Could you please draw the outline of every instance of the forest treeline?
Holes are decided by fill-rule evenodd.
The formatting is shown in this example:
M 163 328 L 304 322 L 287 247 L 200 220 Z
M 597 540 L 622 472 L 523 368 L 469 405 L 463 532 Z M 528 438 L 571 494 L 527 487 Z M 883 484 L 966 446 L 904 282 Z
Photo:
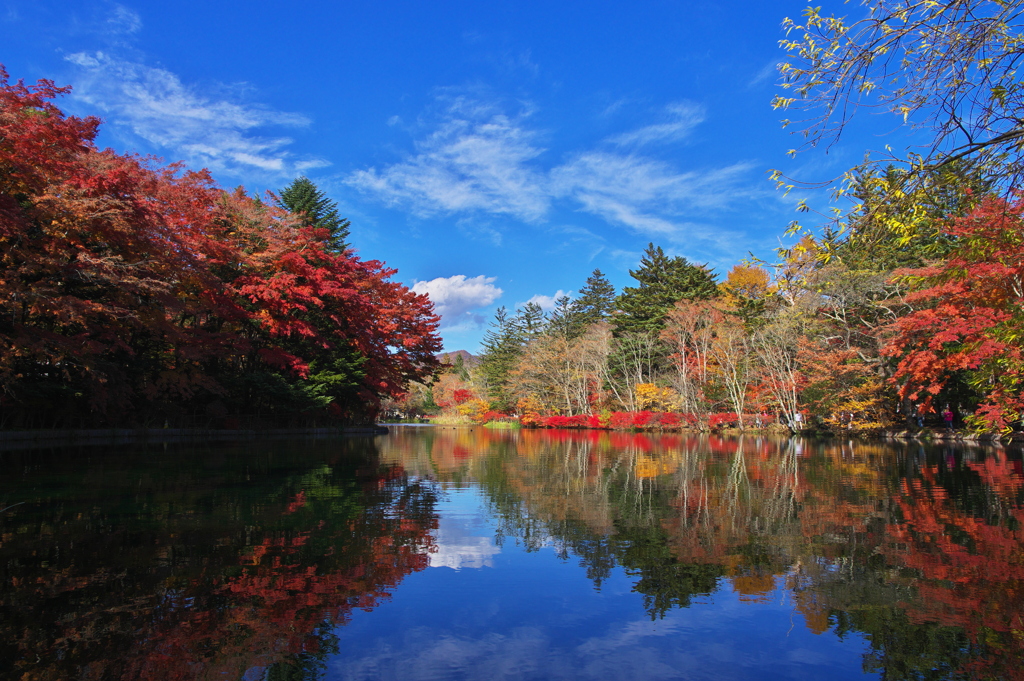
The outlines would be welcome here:
M 839 228 L 803 238 L 774 264 L 737 264 L 721 280 L 708 268 L 649 245 L 638 268 L 629 272 L 637 283 L 618 292 L 597 269 L 573 300 L 563 296 L 550 314 L 531 303 L 513 313 L 500 309 L 486 337 L 480 364 L 469 368 L 461 359 L 449 362 L 435 383 L 412 392 L 398 408 L 408 411 L 448 410 L 482 422 L 513 414 L 526 425 L 602 427 L 753 427 L 778 422 L 796 429 L 814 425 L 841 431 L 944 424 L 940 415 L 948 408 L 957 422 L 978 430 L 1008 430 L 1021 421 L 1022 277 L 1024 271 L 1024 226 L 1021 201 L 998 196 L 988 183 L 953 163 L 921 182 L 916 200 L 901 207 L 886 198 L 906 177 L 896 168 L 861 174 L 854 190 L 862 204 Z
M 68 91 L 45 80 L 34 86 L 11 82 L 0 67 L 0 427 L 180 426 L 295 425 L 363 423 L 374 419 L 381 400 L 404 393 L 409 380 L 428 378 L 437 366 L 438 320 L 428 299 L 391 279 L 395 271 L 377 260 L 361 260 L 345 244 L 349 225 L 311 182 L 301 177 L 277 195 L 262 197 L 218 187 L 209 173 L 95 147 L 99 120 L 65 115 L 52 100 Z
M 383 404 L 402 413 L 445 411 L 478 421 L 518 419 L 524 424 L 614 427 L 746 427 L 778 420 L 797 430 L 812 422 L 840 431 L 943 424 L 947 417 L 973 430 L 1007 432 L 1024 424 L 1024 205 L 1019 189 L 1024 172 L 1024 129 L 1019 116 L 1024 97 L 1015 69 L 1022 32 L 1015 3 L 902 4 L 894 0 L 867 0 L 852 20 L 807 8 L 799 22 L 786 19 L 780 86 L 775 108 L 799 111 L 803 149 L 836 142 L 862 104 L 892 113 L 916 141 L 901 155 L 888 146 L 833 181 L 834 197 L 852 200 L 771 261 L 740 264 L 724 275 L 650 245 L 632 275 L 636 284 L 618 291 L 596 270 L 575 299 L 563 298 L 547 313 L 536 305 L 496 313 L 477 368 L 454 363 L 437 376 L 438 321 L 428 299 L 389 279 L 395 272 L 376 260 L 360 261 L 345 244 L 348 224 L 310 181 L 302 179 L 265 198 L 219 188 L 208 173 L 95 148 L 96 119 L 65 116 L 51 101 L 66 91 L 45 80 L 33 87 L 0 79 L 0 427 L 159 424 L 231 425 L 249 419 L 278 424 L 369 421 Z M 782 189 L 798 186 L 779 171 L 772 172 Z
M 810 6 L 796 20 L 785 18 L 775 109 L 798 116 L 781 121 L 803 140 L 791 155 L 838 143 L 860 110 L 892 114 L 896 134 L 878 143 L 884 147 L 836 178 L 802 186 L 832 189 L 833 203 L 818 225 L 790 227 L 803 237 L 774 262 L 739 264 L 721 278 L 701 265 L 668 256 L 652 243 L 633 276 L 637 283 L 616 293 L 597 270 L 575 300 L 562 299 L 550 315 L 531 305 L 514 312 L 500 311 L 486 340 L 481 365 L 473 371 L 457 366 L 406 402 L 407 410 L 440 407 L 480 421 L 515 413 L 523 423 L 610 427 L 715 427 L 727 422 L 743 427 L 777 417 L 795 430 L 813 423 L 842 431 L 953 424 L 974 430 L 1006 432 L 1024 426 L 1024 226 L 1020 188 L 1024 173 L 1024 127 L 1019 116 L 1024 99 L 1017 68 L 1023 34 L 1018 3 L 968 1 L 953 3 L 866 0 L 844 17 Z M 770 174 L 781 190 L 792 191 L 802 185 L 776 169 Z M 802 199 L 797 209 L 808 213 L 812 207 Z

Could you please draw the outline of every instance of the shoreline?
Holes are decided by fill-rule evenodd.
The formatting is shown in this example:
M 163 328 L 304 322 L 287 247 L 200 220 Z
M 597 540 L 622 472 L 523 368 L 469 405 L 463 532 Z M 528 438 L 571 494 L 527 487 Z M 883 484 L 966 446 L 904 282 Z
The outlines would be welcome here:
M 714 434 L 722 436 L 739 436 L 744 435 L 833 439 L 849 439 L 931 443 L 946 442 L 1012 444 L 1024 444 L 1024 432 L 1015 432 L 1005 435 L 998 433 L 972 433 L 962 430 L 947 431 L 926 429 L 917 431 L 903 430 L 863 431 L 832 431 L 809 428 L 796 432 L 777 426 L 744 429 L 730 428 L 711 430 L 675 427 L 629 428 L 599 428 L 584 426 L 553 427 L 519 426 L 523 430 L 552 430 L 593 431 L 615 433 L 659 434 L 680 433 L 693 433 Z M 414 424 L 394 423 L 388 425 L 419 425 L 446 428 L 464 428 L 487 427 L 487 424 L 471 423 Z
M 351 436 L 372 436 L 389 434 L 389 426 L 474 428 L 486 426 L 474 423 L 460 424 L 435 424 L 429 423 L 394 423 L 328 428 L 279 428 L 234 430 L 201 428 L 125 428 L 0 431 L 0 452 L 72 445 L 107 445 L 207 441 L 252 440 L 259 438 L 303 436 L 326 437 Z M 725 429 L 717 431 L 717 435 L 770 435 L 788 437 L 810 437 L 814 438 L 875 440 L 930 443 L 956 442 L 965 443 L 1024 444 L 1024 433 L 1015 432 L 1006 437 L 996 433 L 970 433 L 963 431 L 944 432 L 926 429 L 922 431 L 894 430 L 879 432 L 837 432 L 806 430 L 794 434 L 777 428 L 759 429 Z M 601 429 L 573 427 L 565 430 L 649 433 L 711 432 L 679 428 L 635 429 Z M 536 428 L 536 430 L 558 430 L 549 428 Z
M 0 431 L 0 451 L 8 451 L 56 446 L 81 445 L 96 445 L 204 441 L 248 440 L 270 437 L 282 437 L 302 435 L 323 436 L 360 436 L 385 434 L 389 432 L 387 426 L 374 425 L 327 428 L 257 429 L 241 429 L 237 430 L 184 428 L 177 429 L 157 428 L 60 429 L 54 430 Z

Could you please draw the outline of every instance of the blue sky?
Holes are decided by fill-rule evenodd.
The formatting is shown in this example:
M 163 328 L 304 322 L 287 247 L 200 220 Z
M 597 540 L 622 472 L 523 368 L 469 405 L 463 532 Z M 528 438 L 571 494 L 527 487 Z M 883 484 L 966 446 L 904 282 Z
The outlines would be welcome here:
M 778 124 L 783 115 L 771 109 L 783 17 L 800 15 L 802 2 L 434 2 L 149 2 L 0 0 L 0 59 L 13 79 L 49 78 L 75 89 L 60 105 L 69 112 L 105 120 L 98 144 L 209 168 L 223 186 L 276 191 L 302 173 L 314 180 L 352 222 L 351 242 L 364 259 L 379 259 L 398 269 L 397 279 L 431 295 L 443 319 L 444 348 L 475 351 L 498 305 L 514 309 L 533 299 L 548 308 L 557 295 L 574 293 L 597 267 L 621 290 L 649 241 L 716 270 L 720 277 L 750 253 L 769 259 L 801 198 L 823 199 L 800 191 L 783 196 L 766 177 L 772 167 L 811 181 L 833 177 L 859 160 L 874 141 L 845 143 L 790 159 L 785 152 L 800 142 Z

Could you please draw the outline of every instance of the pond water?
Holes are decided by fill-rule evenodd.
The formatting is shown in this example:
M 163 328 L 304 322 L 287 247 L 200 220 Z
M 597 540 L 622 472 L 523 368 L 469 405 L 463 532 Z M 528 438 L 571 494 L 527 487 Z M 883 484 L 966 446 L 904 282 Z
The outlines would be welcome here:
M 275 681 L 325 679 L 860 679 L 1024 678 L 1024 480 L 1020 452 L 1001 448 L 567 431 L 395 427 L 386 436 L 67 448 L 0 452 L 0 679 L 234 679 Z

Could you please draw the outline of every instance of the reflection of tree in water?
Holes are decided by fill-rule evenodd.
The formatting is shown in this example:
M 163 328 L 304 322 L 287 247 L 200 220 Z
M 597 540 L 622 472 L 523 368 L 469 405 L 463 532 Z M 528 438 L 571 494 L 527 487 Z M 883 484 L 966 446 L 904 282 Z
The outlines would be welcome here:
M 532 549 L 552 543 L 565 559 L 576 556 L 598 588 L 617 565 L 636 578 L 635 589 L 643 595 L 646 609 L 652 617 L 661 617 L 672 607 L 687 607 L 695 596 L 711 594 L 723 573 L 722 566 L 712 561 L 679 559 L 666 528 L 677 512 L 675 507 L 679 486 L 663 481 L 665 475 L 699 477 L 698 447 L 678 446 L 667 469 L 664 458 L 652 450 L 652 441 L 647 437 L 616 434 L 612 443 L 607 436 L 569 438 L 551 447 L 534 447 L 535 434 L 525 434 L 527 438 L 510 438 L 500 445 L 491 444 L 490 455 L 479 465 L 482 481 L 499 521 L 501 537 L 512 538 Z M 539 459 L 534 464 L 523 465 L 524 445 L 529 458 Z
M 529 552 L 536 551 L 545 545 L 550 536 L 546 523 L 531 513 L 517 491 L 506 476 L 504 462 L 509 456 L 515 456 L 514 442 L 498 441 L 493 447 L 490 453 L 494 455 L 484 458 L 479 469 L 480 481 L 487 492 L 491 511 L 497 522 L 495 533 L 495 540 L 499 547 L 510 538 Z
M 330 620 L 325 620 L 312 631 L 308 638 L 316 642 L 310 649 L 288 654 L 283 660 L 273 663 L 266 671 L 262 681 L 319 681 L 327 669 L 327 657 L 339 653 L 339 638 L 334 632 L 335 625 Z
M 719 588 L 731 588 L 743 600 L 765 600 L 777 589 L 785 589 L 808 628 L 814 632 L 865 636 L 871 651 L 864 660 L 865 670 L 889 679 L 970 678 L 1024 678 L 1024 502 L 1020 456 L 997 451 L 938 449 L 849 442 L 830 443 L 618 434 L 525 432 L 463 436 L 461 446 L 477 453 L 461 463 L 461 474 L 481 479 L 500 521 L 502 537 L 532 548 L 553 544 L 565 559 L 579 559 L 598 588 L 617 565 L 633 577 L 650 616 L 659 617 Z
M 345 622 L 354 608 L 370 609 L 409 573 L 426 567 L 436 520 L 434 487 L 408 477 L 399 467 L 379 465 L 371 440 L 354 439 L 194 450 L 34 453 L 7 464 L 25 467 L 23 479 L 1 482 L 0 497 L 26 501 L 0 518 L 3 541 L 0 548 L 0 656 L 7 673 L 34 679 L 238 678 L 250 668 L 262 668 L 270 679 L 314 679 L 336 644 L 331 627 Z
M 929 622 L 915 623 L 901 607 L 857 608 L 850 611 L 837 610 L 834 614 L 836 633 L 842 637 L 855 632 L 866 634 L 871 646 L 871 652 L 866 655 L 863 666 L 865 672 L 879 674 L 882 679 L 909 680 L 973 678 L 964 674 L 979 653 L 962 629 Z
M 1005 451 L 943 450 L 936 455 L 915 457 L 912 473 L 899 481 L 893 517 L 886 529 L 889 540 L 880 550 L 888 562 L 913 575 L 916 598 L 905 604 L 910 628 L 943 626 L 957 632 L 966 642 L 961 648 L 959 671 L 976 678 L 1024 679 L 1024 480 L 1019 453 L 1010 457 Z

